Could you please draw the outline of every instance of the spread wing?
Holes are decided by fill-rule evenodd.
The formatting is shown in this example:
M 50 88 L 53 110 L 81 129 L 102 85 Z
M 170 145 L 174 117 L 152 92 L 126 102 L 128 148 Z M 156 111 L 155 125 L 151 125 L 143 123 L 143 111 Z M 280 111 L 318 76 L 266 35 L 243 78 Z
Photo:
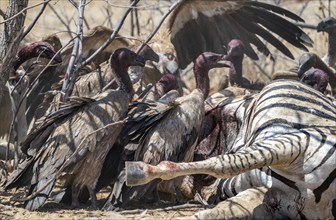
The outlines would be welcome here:
M 206 51 L 211 51 L 219 53 L 226 53 L 225 47 L 229 41 L 235 38 L 243 41 L 246 55 L 253 59 L 259 59 L 251 45 L 253 45 L 262 53 L 266 56 L 271 55 L 269 49 L 260 38 L 262 38 L 290 58 L 295 59 L 290 51 L 274 34 L 298 48 L 308 51 L 306 46 L 312 46 L 312 40 L 298 27 L 287 19 L 303 22 L 303 19 L 291 12 L 278 6 L 260 2 L 245 0 L 185 0 L 177 7 L 171 16 L 168 24 L 171 32 L 171 41 L 174 45 L 179 63 L 180 67 L 184 68 L 200 54 Z

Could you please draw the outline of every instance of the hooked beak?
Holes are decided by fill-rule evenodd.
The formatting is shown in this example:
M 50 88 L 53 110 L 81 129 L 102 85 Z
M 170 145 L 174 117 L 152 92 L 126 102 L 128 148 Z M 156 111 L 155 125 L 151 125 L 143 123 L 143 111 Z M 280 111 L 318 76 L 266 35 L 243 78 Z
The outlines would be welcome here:
M 232 61 L 228 60 L 228 56 L 227 55 L 223 55 L 221 59 L 217 62 L 216 67 L 225 67 L 230 68 L 231 66 L 231 62 Z
M 138 55 L 135 60 L 135 66 L 137 66 L 144 67 L 146 62 L 143 56 Z
M 316 25 L 317 32 L 321 32 L 325 30 L 326 24 L 324 21 L 320 21 L 322 22 L 319 22 L 317 26 Z
M 56 61 L 58 63 L 62 63 L 62 58 L 60 54 L 58 54 L 54 57 L 54 61 Z
M 314 67 L 316 62 L 317 58 L 315 54 L 307 53 L 305 53 L 300 57 L 299 62 L 298 75 L 300 79 L 304 73 L 311 68 Z
M 160 58 L 158 54 L 153 51 L 153 53 L 150 53 L 149 58 L 148 60 L 153 61 L 157 63 L 159 62 Z

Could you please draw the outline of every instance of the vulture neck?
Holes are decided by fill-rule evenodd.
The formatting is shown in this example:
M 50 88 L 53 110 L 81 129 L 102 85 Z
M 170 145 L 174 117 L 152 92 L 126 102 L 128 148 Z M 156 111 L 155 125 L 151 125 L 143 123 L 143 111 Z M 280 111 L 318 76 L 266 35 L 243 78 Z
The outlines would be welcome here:
M 111 58 L 111 66 L 112 74 L 115 75 L 116 82 L 119 88 L 119 89 L 124 91 L 129 95 L 129 99 L 132 100 L 134 93 L 133 87 L 129 76 L 127 70 L 128 70 L 128 66 L 118 60 L 112 60 Z
M 336 28 L 330 32 L 328 36 L 328 50 L 327 59 L 327 63 L 334 68 L 336 68 Z
M 199 65 L 195 62 L 193 70 L 194 70 L 194 73 L 196 81 L 196 89 L 200 90 L 204 97 L 205 100 L 209 93 L 210 84 L 209 80 L 208 73 L 210 69 Z
M 242 58 L 239 58 L 235 59 L 231 59 L 231 66 L 229 70 L 229 78 L 231 86 L 235 85 L 235 84 L 241 87 L 243 86 L 242 69 L 243 64 L 242 66 L 243 59 Z
M 331 68 L 327 65 L 319 58 L 317 58 L 316 62 L 314 66 L 314 67 L 322 70 L 328 74 L 330 86 L 331 86 L 332 94 L 334 97 L 336 94 L 336 71 Z
M 22 48 L 17 54 L 15 58 L 13 66 L 15 71 L 25 62 L 30 59 L 36 57 L 40 56 L 40 52 L 39 54 L 36 50 L 36 46 L 37 45 L 33 44 Z

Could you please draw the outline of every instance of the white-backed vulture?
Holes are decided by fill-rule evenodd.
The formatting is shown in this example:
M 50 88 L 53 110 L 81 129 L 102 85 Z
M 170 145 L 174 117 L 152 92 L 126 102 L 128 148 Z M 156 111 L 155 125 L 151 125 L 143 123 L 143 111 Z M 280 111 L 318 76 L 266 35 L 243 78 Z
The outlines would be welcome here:
M 218 67 L 228 67 L 227 63 L 222 63 L 223 55 L 210 52 L 204 52 L 194 62 L 194 71 L 197 87 L 191 94 L 176 99 L 173 103 L 166 104 L 154 103 L 133 103 L 136 107 L 131 110 L 128 115 L 128 121 L 125 127 L 126 133 L 131 139 L 139 144 L 135 150 L 134 157 L 134 161 L 144 161 L 151 164 L 157 164 L 162 160 L 183 161 L 192 161 L 194 151 L 204 116 L 204 99 L 208 96 L 209 90 L 209 82 L 208 73 L 210 69 Z M 138 200 L 149 194 L 155 192 L 157 185 L 160 181 L 156 180 L 144 186 L 130 188 L 125 186 L 125 175 L 120 174 L 114 185 L 113 190 L 103 208 L 105 209 L 126 208 L 129 202 Z
M 22 96 L 16 97 L 12 97 L 11 92 L 8 87 L 0 82 L 0 122 L 1 120 L 0 127 L 0 138 L 9 133 L 10 126 L 14 116 L 15 109 L 20 102 L 19 98 L 22 98 Z M 38 41 L 40 42 L 35 42 L 28 45 L 19 50 L 16 56 L 15 60 L 13 64 L 13 73 L 8 74 L 11 76 L 16 76 L 15 71 L 25 62 L 30 59 L 38 57 L 42 57 L 47 59 L 51 59 L 56 53 L 53 47 L 49 43 Z M 18 86 L 18 90 L 24 90 L 28 85 L 24 77 L 24 80 L 19 82 L 22 83 Z M 19 117 L 25 117 L 24 110 L 26 106 L 21 106 L 20 110 L 23 115 L 19 115 Z M 61 62 L 62 61 L 60 56 L 55 56 L 54 60 L 57 62 Z M 21 141 L 24 137 L 20 137 Z M 14 91 L 14 93 L 18 93 Z
M 327 54 L 323 57 L 323 61 L 330 66 L 335 69 L 336 69 L 336 19 L 332 17 L 328 17 L 319 22 L 317 26 L 317 31 L 320 32 L 326 32 L 328 35 L 328 48 Z
M 49 102 L 46 106 L 39 106 L 43 101 L 45 94 L 47 96 L 51 94 L 46 94 L 51 91 L 53 86 L 61 81 L 64 75 L 70 59 L 72 50 L 72 44 L 61 53 L 62 60 L 63 60 L 62 64 L 56 67 L 49 67 L 48 74 L 43 74 L 39 79 L 39 83 L 30 91 L 28 95 L 27 118 L 28 123 L 31 128 L 35 121 L 44 116 L 49 105 Z M 102 26 L 97 26 L 88 31 L 88 33 L 83 36 L 83 43 L 82 41 L 83 49 L 83 59 L 87 58 L 95 52 L 110 36 L 113 32 L 113 30 Z M 108 60 L 112 52 L 119 48 L 129 46 L 128 40 L 119 35 L 117 35 L 115 40 L 109 44 L 109 46 L 100 53 L 94 58 L 90 64 L 92 66 L 98 66 L 102 63 Z M 52 35 L 43 39 L 48 42 L 58 46 L 60 50 L 62 46 L 60 41 L 56 35 Z M 39 74 L 39 68 L 36 68 L 33 75 Z
M 122 128 L 127 111 L 129 102 L 135 94 L 127 72 L 128 67 L 134 65 L 145 66 L 145 61 L 142 57 L 129 50 L 124 48 L 119 48 L 111 55 L 110 62 L 111 68 L 119 88 L 118 90 L 108 90 L 91 98 L 74 97 L 58 111 L 51 114 L 41 120 L 39 125 L 31 132 L 23 144 L 22 149 L 23 153 L 27 154 L 27 158 L 21 161 L 18 169 L 13 172 L 5 186 L 6 189 L 28 186 L 30 187 L 25 204 L 25 208 L 31 210 L 35 210 L 42 206 L 48 198 L 57 180 L 60 180 L 65 187 L 71 187 L 72 191 L 72 206 L 79 206 L 78 196 L 81 190 L 85 188 L 89 191 L 92 208 L 97 206 L 95 190 L 96 184 L 102 168 L 106 155 L 112 147 Z
M 309 70 L 311 67 L 316 68 L 321 70 L 326 73 L 327 73 L 329 79 L 329 83 L 331 88 L 331 95 L 336 96 L 336 70 L 325 63 L 317 54 L 313 53 L 305 53 L 301 55 L 299 62 L 298 74 L 300 78 L 304 77 L 305 72 Z

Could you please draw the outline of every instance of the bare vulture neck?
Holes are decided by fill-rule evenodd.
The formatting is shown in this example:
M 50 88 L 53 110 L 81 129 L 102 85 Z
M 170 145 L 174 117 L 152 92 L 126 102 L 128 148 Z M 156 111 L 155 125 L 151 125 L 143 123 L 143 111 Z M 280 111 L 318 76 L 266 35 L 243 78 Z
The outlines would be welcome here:
M 131 100 L 132 100 L 134 93 L 133 87 L 129 76 L 127 71 L 128 69 L 128 65 L 125 64 L 119 60 L 115 59 L 111 60 L 111 66 L 112 74 L 115 75 L 116 82 L 120 90 L 122 90 L 129 94 L 130 101 Z
M 208 96 L 209 92 L 210 84 L 209 80 L 208 73 L 210 69 L 199 65 L 195 62 L 193 70 L 194 70 L 194 72 L 196 83 L 196 89 L 200 90 L 202 93 L 204 97 L 204 99 Z
M 239 86 L 243 86 L 242 70 L 243 66 L 242 63 L 242 59 L 232 59 L 231 63 L 232 63 L 230 68 L 229 71 L 229 76 L 230 84 L 232 85 L 237 84 Z
M 329 40 L 328 41 L 328 49 L 327 60 L 328 64 L 334 68 L 336 68 L 336 28 L 330 32 L 328 36 Z
M 32 58 L 37 57 L 41 54 L 36 52 L 36 46 L 35 44 L 31 44 L 31 45 L 24 47 L 18 52 L 14 61 L 14 65 L 13 65 L 15 72 L 23 63 Z

